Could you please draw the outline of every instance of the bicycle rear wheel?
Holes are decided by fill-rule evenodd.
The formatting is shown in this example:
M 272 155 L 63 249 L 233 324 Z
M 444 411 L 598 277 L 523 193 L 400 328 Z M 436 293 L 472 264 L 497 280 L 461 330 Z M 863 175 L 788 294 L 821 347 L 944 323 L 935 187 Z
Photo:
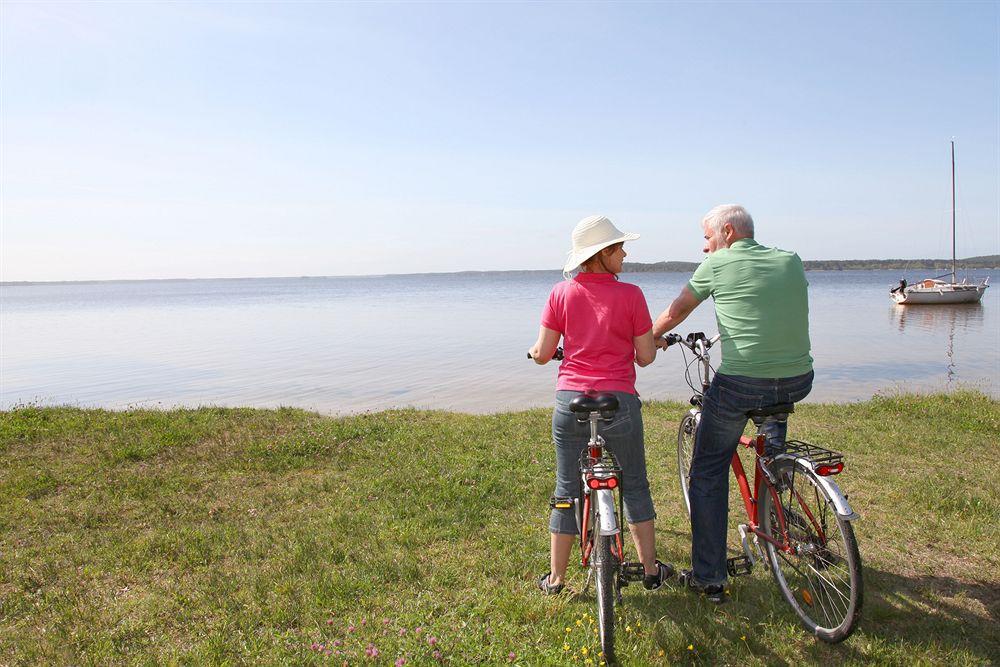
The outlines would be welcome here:
M 600 535 L 598 530 L 596 535 L 595 552 L 593 562 L 596 569 L 596 591 L 598 611 L 598 630 L 605 662 L 612 664 L 615 658 L 614 653 L 614 605 L 617 594 L 616 586 L 617 582 L 618 564 L 612 545 L 615 536 Z
M 689 495 L 689 482 L 690 468 L 693 455 L 697 421 L 694 415 L 688 412 L 680 424 L 678 432 L 678 448 L 677 452 L 681 494 L 689 516 L 691 509 Z
M 799 462 L 783 461 L 771 469 L 779 483 L 779 488 L 762 487 L 760 515 L 762 531 L 781 543 L 783 539 L 777 509 L 779 505 L 783 514 L 792 553 L 787 553 L 770 542 L 761 540 L 765 545 L 772 572 L 782 593 L 807 629 L 819 639 L 831 643 L 843 641 L 854 631 L 860 618 L 863 599 L 862 566 L 856 539 L 850 522 L 839 517 L 827 492 Z

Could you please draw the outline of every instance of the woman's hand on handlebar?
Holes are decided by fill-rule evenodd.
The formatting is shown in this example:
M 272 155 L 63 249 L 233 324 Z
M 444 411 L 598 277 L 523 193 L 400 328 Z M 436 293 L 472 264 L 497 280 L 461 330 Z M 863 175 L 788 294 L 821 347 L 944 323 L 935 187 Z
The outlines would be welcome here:
M 657 348 L 665 350 L 672 345 L 682 340 L 678 335 L 670 333 L 659 337 L 657 337 L 655 341 Z

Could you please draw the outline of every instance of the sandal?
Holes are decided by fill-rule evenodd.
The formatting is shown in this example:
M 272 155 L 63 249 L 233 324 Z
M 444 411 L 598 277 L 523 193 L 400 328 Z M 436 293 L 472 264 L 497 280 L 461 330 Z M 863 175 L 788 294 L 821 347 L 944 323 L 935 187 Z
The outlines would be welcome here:
M 549 578 L 552 572 L 548 572 L 540 577 L 537 583 L 537 587 L 541 590 L 544 595 L 555 595 L 561 593 L 564 587 L 562 583 L 555 585 L 549 584 Z
M 674 572 L 674 568 L 672 565 L 663 563 L 656 559 L 657 570 L 657 574 L 647 575 L 643 575 L 643 585 L 646 590 L 652 591 L 660 588 L 666 580 L 673 576 Z

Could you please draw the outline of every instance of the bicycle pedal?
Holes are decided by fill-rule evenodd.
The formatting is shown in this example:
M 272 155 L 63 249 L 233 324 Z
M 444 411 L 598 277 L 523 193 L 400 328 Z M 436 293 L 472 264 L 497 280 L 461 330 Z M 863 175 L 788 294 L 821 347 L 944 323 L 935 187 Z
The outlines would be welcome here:
M 753 562 L 745 555 L 741 556 L 733 557 L 727 559 L 727 569 L 729 576 L 735 577 L 738 576 L 749 575 L 752 571 Z
M 628 562 L 624 562 L 621 566 L 621 573 L 620 577 L 623 586 L 631 582 L 636 581 L 642 581 L 645 574 L 644 566 L 640 563 Z

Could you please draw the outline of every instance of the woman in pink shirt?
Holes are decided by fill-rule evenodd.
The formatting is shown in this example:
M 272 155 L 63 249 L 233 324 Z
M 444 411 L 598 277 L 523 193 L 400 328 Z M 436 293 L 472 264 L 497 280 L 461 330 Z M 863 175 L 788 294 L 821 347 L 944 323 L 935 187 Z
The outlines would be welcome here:
M 626 254 L 622 244 L 639 236 L 620 232 L 605 216 L 591 216 L 579 222 L 572 233 L 573 247 L 563 271 L 565 276 L 579 267 L 581 273 L 554 286 L 544 309 L 538 340 L 528 352 L 538 365 L 550 362 L 562 337 L 565 356 L 559 368 L 552 431 L 557 463 L 555 497 L 572 497 L 578 493 L 578 460 L 589 439 L 589 424 L 579 422 L 567 406 L 572 399 L 584 393 L 609 392 L 618 396 L 620 406 L 612 422 L 602 428 L 601 434 L 623 470 L 623 497 L 626 518 L 645 572 L 644 586 L 652 591 L 674 572 L 672 567 L 655 559 L 654 512 L 646 471 L 641 406 L 635 387 L 635 365 L 646 366 L 656 358 L 651 319 L 645 299 L 639 287 L 617 280 Z M 537 586 L 547 595 L 562 591 L 571 547 L 578 532 L 573 509 L 553 509 L 549 524 L 551 536 L 550 571 L 540 578 Z

